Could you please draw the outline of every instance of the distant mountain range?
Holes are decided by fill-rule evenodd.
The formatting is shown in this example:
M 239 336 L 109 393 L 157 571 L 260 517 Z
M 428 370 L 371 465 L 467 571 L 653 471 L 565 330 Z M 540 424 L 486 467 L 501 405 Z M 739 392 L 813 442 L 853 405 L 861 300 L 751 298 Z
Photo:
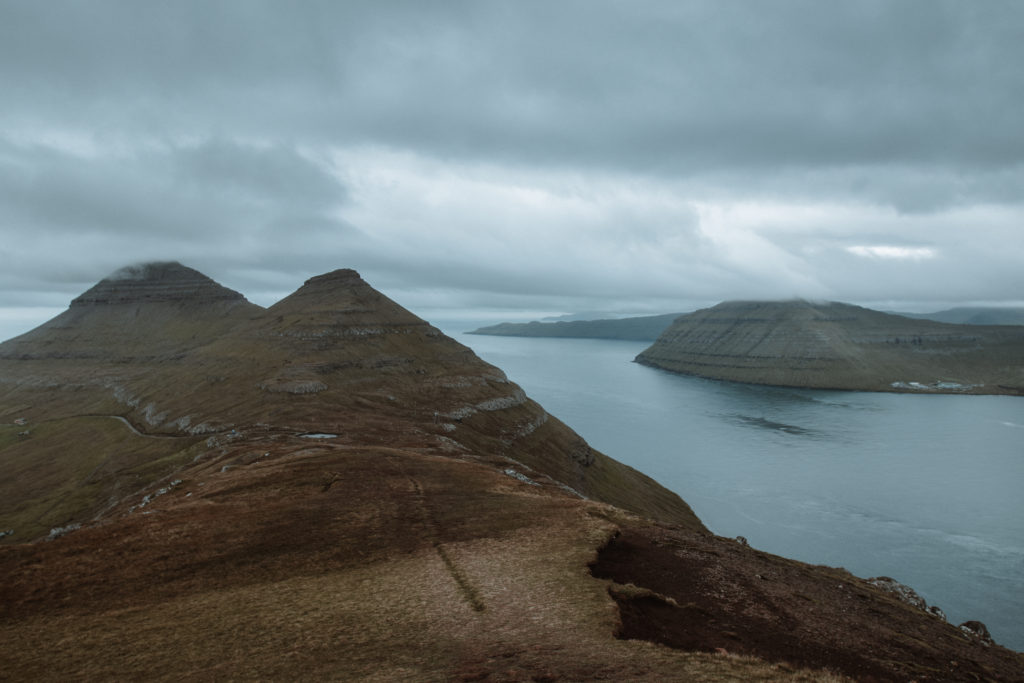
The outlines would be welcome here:
M 478 328 L 468 334 L 506 336 L 582 338 L 593 338 L 644 341 L 653 341 L 663 332 L 680 313 L 613 319 L 561 321 L 553 322 L 504 323 Z
M 799 300 L 780 302 L 727 302 L 677 318 L 658 340 L 636 358 L 637 362 L 677 372 L 718 379 L 784 386 L 881 391 L 1024 395 L 1024 326 L 960 325 L 888 314 L 842 303 L 816 303 Z
M 1024 325 L 1024 308 L 1010 307 L 958 307 L 931 313 L 907 313 L 903 312 L 894 314 L 912 318 L 926 319 L 955 324 L 990 325 Z
M 504 336 L 539 337 L 591 338 L 643 341 L 654 341 L 678 317 L 685 313 L 674 313 L 661 315 L 607 319 L 581 320 L 578 313 L 567 317 L 573 319 L 552 321 L 548 320 L 523 323 L 506 322 L 479 328 L 468 333 L 470 334 Z M 895 312 L 891 314 L 912 318 L 959 324 L 986 325 L 1024 325 L 1024 308 L 1002 307 L 963 307 L 928 313 L 911 313 Z
M 834 680 L 836 672 L 858 680 L 1020 680 L 1024 656 L 994 645 L 978 621 L 953 627 L 906 586 L 777 557 L 710 533 L 684 501 L 649 477 L 597 451 L 472 351 L 373 289 L 355 271 L 342 269 L 311 278 L 299 290 L 266 309 L 179 263 L 153 263 L 123 269 L 83 293 L 58 317 L 0 347 L 0 678 L 14 680 L 238 679 L 283 680 Z

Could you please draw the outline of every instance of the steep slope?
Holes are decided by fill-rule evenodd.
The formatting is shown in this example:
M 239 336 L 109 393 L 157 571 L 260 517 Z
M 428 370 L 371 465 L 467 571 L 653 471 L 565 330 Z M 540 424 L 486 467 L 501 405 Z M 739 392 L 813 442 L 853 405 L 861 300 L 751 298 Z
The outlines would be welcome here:
M 119 362 L 151 359 L 178 353 L 209 340 L 263 309 L 246 300 L 241 294 L 220 285 L 199 272 L 175 262 L 164 262 L 125 267 L 105 278 L 71 302 L 68 310 L 33 330 L 0 345 L 0 357 L 39 360 L 58 358 Z
M 152 472 L 152 460 L 94 451 L 76 437 L 87 417 L 99 444 L 121 439 L 128 454 L 153 452 L 152 439 L 162 437 L 162 458 L 171 466 L 188 457 L 199 437 L 234 432 L 334 433 L 337 444 L 373 444 L 493 457 L 535 469 L 582 495 L 696 529 L 704 528 L 685 502 L 644 475 L 590 448 L 586 442 L 530 399 L 499 370 L 371 288 L 352 270 L 341 270 L 311 279 L 296 292 L 265 311 L 192 270 L 176 264 L 152 264 L 106 279 L 73 302 L 70 310 L 29 334 L 0 345 L 0 417 L 26 417 L 33 423 L 29 438 L 15 438 L 7 450 L 10 497 L 0 504 L 0 519 L 33 534 L 90 519 L 129 487 L 145 484 L 140 467 Z M 42 476 L 31 453 L 62 452 L 73 444 L 75 457 L 51 460 L 46 480 L 78 481 L 74 497 L 61 488 L 23 487 L 20 479 Z M 124 418 L 127 428 L 110 417 Z
M 1024 394 L 1024 327 L 952 325 L 925 320 L 915 320 L 840 303 L 817 304 L 804 301 L 781 302 L 728 302 L 681 317 L 649 348 L 636 357 L 638 362 L 669 370 L 712 378 L 771 385 L 856 390 Z
M 644 341 L 654 341 L 680 314 L 665 314 L 662 315 L 612 319 L 561 321 L 552 322 L 502 323 L 472 330 L 469 334 L 504 336 L 576 338 L 593 338 Z
M 581 438 L 531 400 L 498 369 L 480 360 L 468 349 L 370 287 L 354 270 L 340 270 L 313 278 L 261 315 L 190 354 L 189 362 L 193 367 L 191 386 L 179 383 L 173 395 L 133 386 L 132 392 L 167 415 L 187 415 L 190 423 L 246 428 L 259 424 L 295 432 L 335 433 L 341 443 L 385 443 L 395 447 L 428 446 L 447 452 L 488 453 L 524 463 L 584 495 L 655 517 L 699 528 L 700 523 L 683 501 L 640 473 L 591 449 Z
M 0 344 L 0 393 L 14 391 L 21 401 L 53 417 L 84 414 L 123 414 L 138 423 L 156 426 L 159 413 L 128 390 L 129 386 L 164 383 L 164 390 L 176 391 L 178 382 L 190 372 L 190 352 L 262 313 L 263 309 L 198 272 L 175 262 L 145 264 L 121 269 L 73 300 L 67 311 L 27 333 Z M 124 414 L 124 406 L 132 407 L 134 415 Z
M 125 267 L 109 276 L 72 301 L 68 310 L 33 330 L 0 345 L 0 422 L 27 419 L 27 425 L 0 427 L 0 463 L 5 473 L 0 479 L 0 519 L 24 541 L 45 534 L 52 528 L 86 522 L 112 507 L 122 497 L 171 473 L 196 456 L 193 447 L 201 441 L 187 421 L 161 413 L 154 404 L 133 393 L 131 387 L 158 386 L 162 392 L 176 392 L 192 371 L 189 352 L 262 313 L 263 309 L 200 273 L 173 261 Z M 159 439 L 139 431 L 171 419 L 170 437 Z

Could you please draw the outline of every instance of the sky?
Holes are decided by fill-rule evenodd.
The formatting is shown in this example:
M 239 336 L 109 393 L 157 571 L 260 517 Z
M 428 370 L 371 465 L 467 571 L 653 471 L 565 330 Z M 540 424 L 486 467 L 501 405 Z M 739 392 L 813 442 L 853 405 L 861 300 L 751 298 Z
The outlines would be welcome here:
M 927 311 L 963 304 L 1024 305 L 1024 3 L 1017 1 L 872 0 L 838 3 L 817 0 L 301 1 L 0 0 L 0 340 L 22 333 L 63 310 L 72 298 L 125 264 L 177 259 L 262 305 L 271 305 L 316 274 L 353 267 L 372 285 L 426 319 L 520 320 L 583 311 L 636 314 L 686 311 L 731 299 L 802 298 L 845 301 L 884 309 Z

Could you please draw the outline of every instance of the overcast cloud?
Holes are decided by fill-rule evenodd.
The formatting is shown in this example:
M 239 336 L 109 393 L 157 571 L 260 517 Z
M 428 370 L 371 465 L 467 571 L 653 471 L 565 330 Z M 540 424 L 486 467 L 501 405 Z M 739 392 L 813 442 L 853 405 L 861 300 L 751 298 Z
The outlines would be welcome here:
M 733 298 L 805 297 L 923 310 L 961 303 L 1024 304 L 1024 6 L 1021 2 L 750 0 L 438 2 L 72 1 L 0 0 L 0 339 L 22 332 L 64 309 L 70 299 L 122 265 L 143 260 L 180 260 L 267 306 L 309 277 L 339 267 L 356 267 L 369 282 L 425 318 L 494 317 L 507 319 L 584 310 L 631 313 L 680 311 Z

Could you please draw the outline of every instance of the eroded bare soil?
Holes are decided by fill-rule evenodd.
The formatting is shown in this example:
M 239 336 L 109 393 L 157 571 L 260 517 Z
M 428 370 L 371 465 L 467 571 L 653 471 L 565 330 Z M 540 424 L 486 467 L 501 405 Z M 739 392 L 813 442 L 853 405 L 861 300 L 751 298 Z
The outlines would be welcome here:
M 904 680 L 974 681 L 979 680 L 1024 680 L 1021 655 L 998 646 L 986 646 L 946 622 L 881 592 L 867 582 L 840 569 L 807 565 L 757 551 L 735 541 L 662 526 L 627 526 L 601 550 L 592 570 L 595 576 L 614 580 L 612 591 L 622 613 L 622 638 L 648 640 L 684 650 L 736 652 L 806 667 L 831 669 L 861 681 Z

